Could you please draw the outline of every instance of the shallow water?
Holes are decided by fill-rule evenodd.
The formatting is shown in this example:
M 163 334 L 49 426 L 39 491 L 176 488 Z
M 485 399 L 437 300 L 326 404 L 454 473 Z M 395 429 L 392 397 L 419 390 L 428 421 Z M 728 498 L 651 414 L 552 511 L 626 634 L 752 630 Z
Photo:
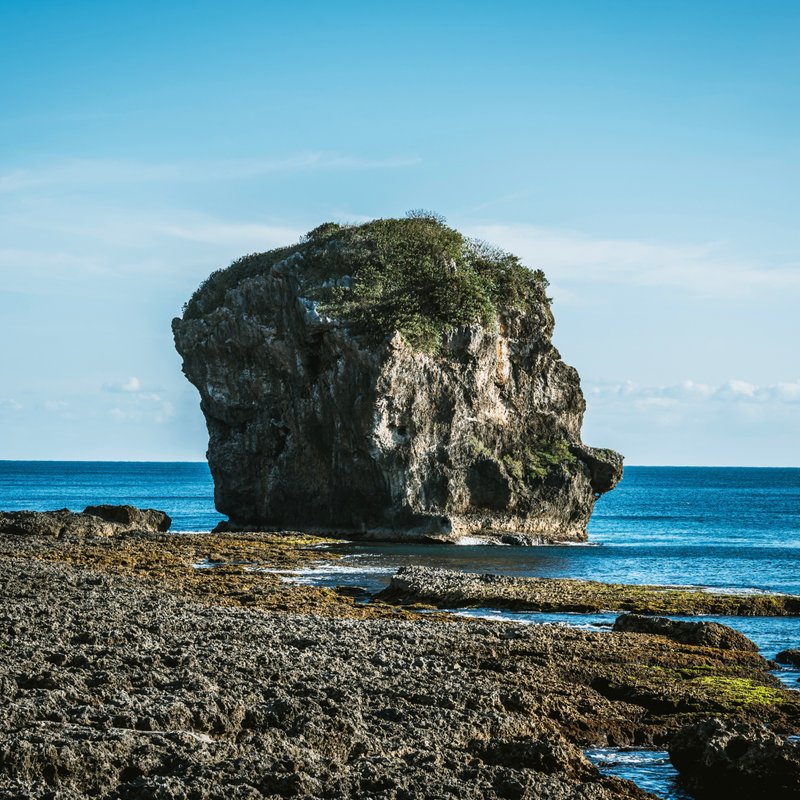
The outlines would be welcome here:
M 692 800 L 693 796 L 681 788 L 678 783 L 678 774 L 672 765 L 666 751 L 653 751 L 634 749 L 602 748 L 594 748 L 584 752 L 590 760 L 602 773 L 634 781 L 641 788 L 667 800 Z

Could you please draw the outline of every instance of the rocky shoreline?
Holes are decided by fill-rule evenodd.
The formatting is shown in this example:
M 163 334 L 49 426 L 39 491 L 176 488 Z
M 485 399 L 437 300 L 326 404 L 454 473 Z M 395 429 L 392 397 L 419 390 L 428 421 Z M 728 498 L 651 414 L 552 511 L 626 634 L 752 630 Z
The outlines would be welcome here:
M 377 597 L 384 602 L 399 604 L 425 604 L 440 608 L 474 608 L 487 607 L 521 611 L 561 611 L 576 612 L 625 611 L 640 614 L 759 616 L 800 616 L 800 597 L 780 594 L 736 594 L 714 593 L 678 587 L 602 583 L 594 581 L 557 578 L 521 578 L 499 575 L 468 573 L 424 567 L 401 567 L 392 578 L 390 585 Z
M 687 643 L 685 630 L 672 636 L 635 632 L 595 633 L 548 625 L 493 624 L 379 602 L 359 605 L 343 591 L 287 585 L 271 570 L 301 565 L 324 557 L 309 537 L 262 534 L 179 535 L 121 527 L 109 536 L 69 527 L 59 535 L 9 529 L 0 516 L 0 629 L 4 630 L 0 683 L 6 703 L 0 706 L 0 798 L 248 798 L 523 798 L 600 800 L 649 796 L 629 782 L 602 776 L 581 753 L 588 746 L 667 746 L 683 728 L 714 717 L 731 724 L 768 725 L 776 736 L 800 733 L 800 695 L 783 688 L 759 653 L 736 646 Z

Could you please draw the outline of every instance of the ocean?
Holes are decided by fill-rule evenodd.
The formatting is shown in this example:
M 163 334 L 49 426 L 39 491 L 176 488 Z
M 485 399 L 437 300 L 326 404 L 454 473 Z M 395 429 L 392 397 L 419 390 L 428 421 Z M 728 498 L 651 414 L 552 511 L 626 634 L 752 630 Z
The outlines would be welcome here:
M 563 546 L 521 547 L 337 543 L 322 546 L 344 556 L 335 565 L 323 564 L 286 575 L 287 580 L 325 586 L 352 585 L 379 591 L 400 565 L 417 564 L 470 571 L 544 577 L 570 577 L 616 582 L 695 586 L 714 591 L 742 592 L 773 591 L 800 594 L 800 468 L 632 467 L 626 467 L 624 479 L 616 489 L 600 498 L 589 526 L 589 543 Z M 86 505 L 101 503 L 128 504 L 165 510 L 173 519 L 172 531 L 208 531 L 223 518 L 213 507 L 213 483 L 206 463 L 46 462 L 0 461 L 0 510 L 83 509 Z M 593 750 L 589 756 L 607 771 L 631 779 L 668 800 L 688 797 L 675 785 L 675 775 L 664 752 Z M 767 658 L 784 648 L 800 646 L 800 618 L 715 618 L 742 631 L 757 643 Z M 482 609 L 463 613 L 519 622 L 568 624 L 599 631 L 610 629 L 614 614 L 525 614 Z M 800 670 L 783 670 L 778 676 L 791 688 L 800 688 Z
M 528 547 L 467 547 L 402 545 L 343 545 L 337 547 L 366 567 L 390 568 L 402 563 L 431 563 L 450 568 L 540 576 L 563 576 L 636 583 L 700 585 L 720 589 L 780 591 L 800 594 L 800 468 L 626 467 L 624 479 L 616 489 L 600 498 L 590 524 L 588 545 Z M 223 518 L 213 507 L 213 482 L 206 463 L 122 462 L 56 462 L 0 461 L 0 510 L 71 508 L 78 511 L 90 503 L 125 503 L 164 510 L 173 518 L 172 530 L 177 532 L 209 530 Z

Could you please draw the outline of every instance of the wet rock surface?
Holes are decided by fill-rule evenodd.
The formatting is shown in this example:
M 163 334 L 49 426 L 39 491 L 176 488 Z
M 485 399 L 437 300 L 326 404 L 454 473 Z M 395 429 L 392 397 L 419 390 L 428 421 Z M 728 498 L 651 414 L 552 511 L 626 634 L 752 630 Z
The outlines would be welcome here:
M 67 509 L 42 512 L 28 511 L 0 512 L 0 533 L 24 536 L 51 536 L 106 537 L 129 531 L 164 532 L 169 529 L 172 520 L 166 513 L 152 509 L 141 509 L 128 505 L 89 506 L 81 513 L 72 512 Z
M 780 663 L 800 667 L 800 648 L 792 648 L 779 652 L 774 659 Z
M 186 376 L 198 390 L 209 433 L 208 454 L 218 510 L 230 516 L 232 529 L 339 529 L 351 537 L 412 540 L 450 540 L 478 532 L 491 537 L 516 532 L 519 544 L 582 539 L 597 496 L 615 486 L 622 474 L 622 456 L 582 444 L 580 434 L 585 404 L 576 370 L 564 363 L 551 341 L 554 322 L 543 282 L 513 259 L 476 261 L 468 242 L 462 239 L 455 255 L 439 252 L 437 242 L 458 243 L 461 235 L 431 220 L 381 220 L 359 227 L 322 226 L 300 245 L 248 257 L 213 275 L 192 297 L 182 318 L 173 320 L 174 336 Z M 409 264 L 436 263 L 434 274 L 469 277 L 469 287 L 501 285 L 513 273 L 522 289 L 484 297 L 493 311 L 480 323 L 441 314 L 453 287 L 432 293 L 413 280 L 395 300 L 380 294 L 389 274 L 407 282 L 407 273 L 398 265 L 416 246 Z M 435 350 L 415 346 L 393 326 L 367 331 L 351 322 L 378 305 L 401 301 L 409 307 L 395 315 L 401 329 L 410 314 L 431 334 L 440 326 Z M 347 314 L 331 316 L 312 298 L 335 292 Z M 358 292 L 371 279 L 376 296 Z
M 671 587 L 621 584 L 606 584 L 587 580 L 527 578 L 462 572 L 425 567 L 401 567 L 392 578 L 390 584 L 378 597 L 384 601 L 398 604 L 423 603 L 442 608 L 477 607 L 505 608 L 510 610 L 595 612 L 613 610 L 622 610 L 644 614 L 711 614 L 757 616 L 800 615 L 800 597 L 789 595 L 726 595 Z M 673 626 L 662 622 L 641 622 L 643 626 L 660 627 L 673 632 L 672 638 L 686 636 L 686 642 L 716 647 L 730 647 L 737 641 L 741 649 L 754 649 L 755 645 L 737 632 L 724 633 L 718 623 L 677 623 Z M 620 624 L 635 625 L 634 620 Z
M 757 645 L 741 633 L 727 626 L 714 622 L 706 622 L 676 621 L 661 617 L 655 617 L 632 614 L 626 614 L 619 617 L 614 623 L 613 630 L 618 632 L 641 633 L 659 635 L 680 643 L 708 647 L 739 650 L 758 651 Z
M 169 535 L 133 531 L 106 538 L 0 535 L 0 625 L 4 642 L 0 668 L 0 798 L 177 798 L 522 798 L 603 800 L 646 797 L 629 783 L 599 775 L 580 752 L 584 746 L 661 745 L 687 722 L 711 713 L 768 722 L 774 730 L 793 733 L 800 727 L 800 701 L 767 672 L 767 663 L 756 653 L 677 644 L 662 637 L 617 633 L 598 634 L 561 627 L 477 622 L 378 603 L 360 605 L 336 591 L 287 585 L 276 570 L 326 557 L 315 539 L 294 535 Z
M 688 726 L 675 735 L 669 749 L 670 758 L 686 783 L 701 798 L 767 798 L 771 800 L 788 800 L 800 797 L 800 745 L 757 725 L 712 719 Z

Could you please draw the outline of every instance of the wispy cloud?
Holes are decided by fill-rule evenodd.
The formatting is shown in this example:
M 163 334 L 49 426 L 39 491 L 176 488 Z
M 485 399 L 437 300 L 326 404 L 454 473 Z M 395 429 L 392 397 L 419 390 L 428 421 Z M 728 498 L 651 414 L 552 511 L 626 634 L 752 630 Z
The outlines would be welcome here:
M 543 269 L 553 283 L 569 292 L 572 285 L 593 283 L 635 285 L 658 287 L 677 287 L 690 292 L 708 295 L 739 295 L 757 289 L 800 289 L 800 262 L 776 267 L 746 262 L 726 255 L 724 243 L 679 244 L 661 243 L 632 239 L 597 238 L 573 231 L 525 225 L 477 225 L 470 230 L 471 234 L 496 244 L 521 256 L 529 266 Z
M 153 227 L 153 232 L 176 238 L 199 243 L 219 245 L 231 244 L 241 248 L 243 242 L 256 241 L 267 244 L 261 246 L 275 246 L 295 242 L 303 233 L 300 229 L 287 226 L 274 226 L 243 222 L 227 222 L 219 220 L 199 220 L 170 223 Z
M 141 380 L 135 376 L 131 376 L 124 380 L 116 382 L 110 382 L 103 385 L 103 391 L 113 393 L 136 393 L 141 391 L 142 387 Z
M 0 399 L 0 410 L 20 411 L 23 409 L 23 405 L 16 400 L 12 398 L 5 399 Z
M 63 185 L 74 191 L 81 188 L 125 184 L 172 182 L 209 182 L 253 179 L 274 173 L 335 170 L 370 170 L 393 169 L 418 165 L 422 161 L 416 156 L 391 156 L 383 158 L 371 158 L 352 155 L 320 152 L 299 154 L 279 159 L 222 159 L 202 161 L 168 162 L 135 162 L 93 159 L 73 159 L 41 166 L 11 170 L 0 175 L 0 193 L 13 193 L 25 190 Z
M 122 422 L 152 421 L 158 423 L 163 423 L 174 417 L 175 411 L 172 402 L 163 398 L 159 392 L 144 389 L 142 382 L 138 377 L 133 376 L 123 381 L 103 385 L 104 392 L 117 396 L 114 400 L 115 405 L 108 409 L 108 414 L 112 419 Z
M 720 384 L 712 384 L 686 380 L 677 384 L 658 386 L 639 385 L 631 381 L 586 386 L 586 395 L 592 403 L 625 403 L 643 409 L 649 407 L 665 408 L 699 404 L 775 405 L 800 404 L 800 380 L 761 385 L 738 379 L 732 379 Z
M 109 410 L 109 416 L 113 419 L 120 422 L 154 422 L 158 424 L 163 424 L 175 416 L 174 406 L 169 401 L 161 401 L 159 397 L 156 405 L 152 406 L 128 407 L 124 408 L 116 406 Z

